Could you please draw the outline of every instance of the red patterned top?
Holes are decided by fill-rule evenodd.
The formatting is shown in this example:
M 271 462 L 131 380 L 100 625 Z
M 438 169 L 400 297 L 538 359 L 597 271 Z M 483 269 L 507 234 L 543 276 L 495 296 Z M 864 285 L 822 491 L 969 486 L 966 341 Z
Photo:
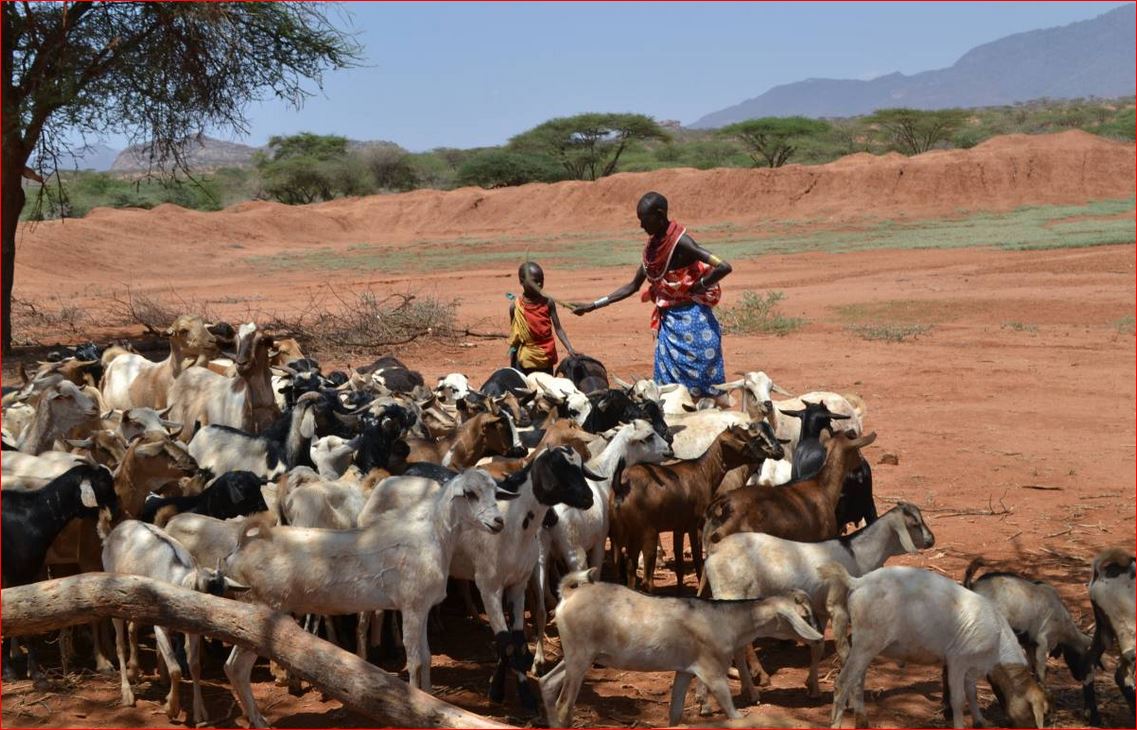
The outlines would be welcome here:
M 721 287 L 717 283 L 704 292 L 693 294 L 690 290 L 701 278 L 714 269 L 711 265 L 697 260 L 685 267 L 669 269 L 672 257 L 680 239 L 686 232 L 686 227 L 672 220 L 665 234 L 651 237 L 644 248 L 643 257 L 643 268 L 650 285 L 642 296 L 642 301 L 652 301 L 656 306 L 652 318 L 652 329 L 658 330 L 661 309 L 693 301 L 711 307 L 716 306 L 721 299 Z

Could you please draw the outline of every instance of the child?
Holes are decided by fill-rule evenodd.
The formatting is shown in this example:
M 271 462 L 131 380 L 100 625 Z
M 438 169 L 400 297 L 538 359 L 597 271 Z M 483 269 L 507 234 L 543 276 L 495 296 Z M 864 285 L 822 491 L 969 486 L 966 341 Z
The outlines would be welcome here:
M 524 294 L 510 306 L 511 333 L 509 342 L 511 366 L 527 374 L 536 371 L 552 374 L 558 358 L 555 342 L 552 335 L 554 331 L 571 357 L 576 355 L 560 323 L 555 303 L 543 294 L 544 274 L 540 266 L 533 262 L 525 262 L 519 267 L 518 274 Z

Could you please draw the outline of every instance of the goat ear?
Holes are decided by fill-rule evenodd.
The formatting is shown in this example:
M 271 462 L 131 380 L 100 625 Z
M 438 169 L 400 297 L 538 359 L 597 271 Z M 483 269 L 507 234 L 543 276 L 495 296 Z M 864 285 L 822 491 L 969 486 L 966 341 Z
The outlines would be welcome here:
M 846 420 L 852 417 L 848 415 L 832 413 L 830 412 L 827 416 L 832 420 Z
M 64 440 L 67 445 L 73 448 L 88 448 L 92 446 L 94 442 L 90 437 L 86 439 L 79 440 L 73 439 L 66 439 Z
M 907 553 L 912 554 L 919 552 L 912 540 L 907 528 L 906 521 L 902 520 L 896 529 L 899 540 L 902 547 Z
M 722 383 L 712 386 L 716 389 L 723 390 L 732 390 L 743 386 L 744 380 L 741 379 Z
M 83 506 L 92 509 L 98 507 L 98 503 L 96 495 L 89 479 L 83 479 L 80 484 L 80 499 Z
M 808 624 L 798 615 L 796 611 L 788 607 L 781 607 L 777 609 L 779 615 L 788 622 L 793 631 L 805 641 L 820 641 L 823 637 L 816 629 Z
M 659 389 L 661 394 L 664 394 L 672 392 L 676 390 L 680 387 L 680 384 L 674 383 L 668 384 L 660 384 Z
M 698 410 L 698 408 L 687 403 L 683 403 L 682 406 L 683 409 L 688 412 L 694 412 Z
M 600 576 L 600 569 L 597 567 L 589 568 L 586 574 L 588 582 L 593 583 L 599 582 Z
M 790 397 L 795 397 L 793 393 L 771 381 L 771 390 L 776 393 Z
M 299 430 L 302 438 L 310 439 L 314 437 L 316 429 L 316 421 L 313 409 L 307 408 L 301 419 Z

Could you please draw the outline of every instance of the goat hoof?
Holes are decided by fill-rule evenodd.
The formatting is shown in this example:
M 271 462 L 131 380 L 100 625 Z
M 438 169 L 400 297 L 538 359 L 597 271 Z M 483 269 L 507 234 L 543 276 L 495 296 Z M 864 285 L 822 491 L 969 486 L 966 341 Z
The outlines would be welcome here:
M 713 713 L 713 711 L 709 704 L 700 706 L 698 712 L 700 716 L 705 717 L 711 716 Z
M 760 673 L 756 679 L 758 686 L 771 686 L 771 680 L 769 675 L 765 673 Z

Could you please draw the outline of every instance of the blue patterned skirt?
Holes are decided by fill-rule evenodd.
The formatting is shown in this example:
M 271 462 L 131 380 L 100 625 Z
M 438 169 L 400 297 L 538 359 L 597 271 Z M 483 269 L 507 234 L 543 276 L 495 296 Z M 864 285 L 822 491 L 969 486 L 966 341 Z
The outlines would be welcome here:
M 661 309 L 659 329 L 655 352 L 653 379 L 660 384 L 677 383 L 685 385 L 694 396 L 713 397 L 721 393 L 712 386 L 724 382 L 725 372 L 722 353 L 720 328 L 711 308 L 702 304 L 693 302 Z

